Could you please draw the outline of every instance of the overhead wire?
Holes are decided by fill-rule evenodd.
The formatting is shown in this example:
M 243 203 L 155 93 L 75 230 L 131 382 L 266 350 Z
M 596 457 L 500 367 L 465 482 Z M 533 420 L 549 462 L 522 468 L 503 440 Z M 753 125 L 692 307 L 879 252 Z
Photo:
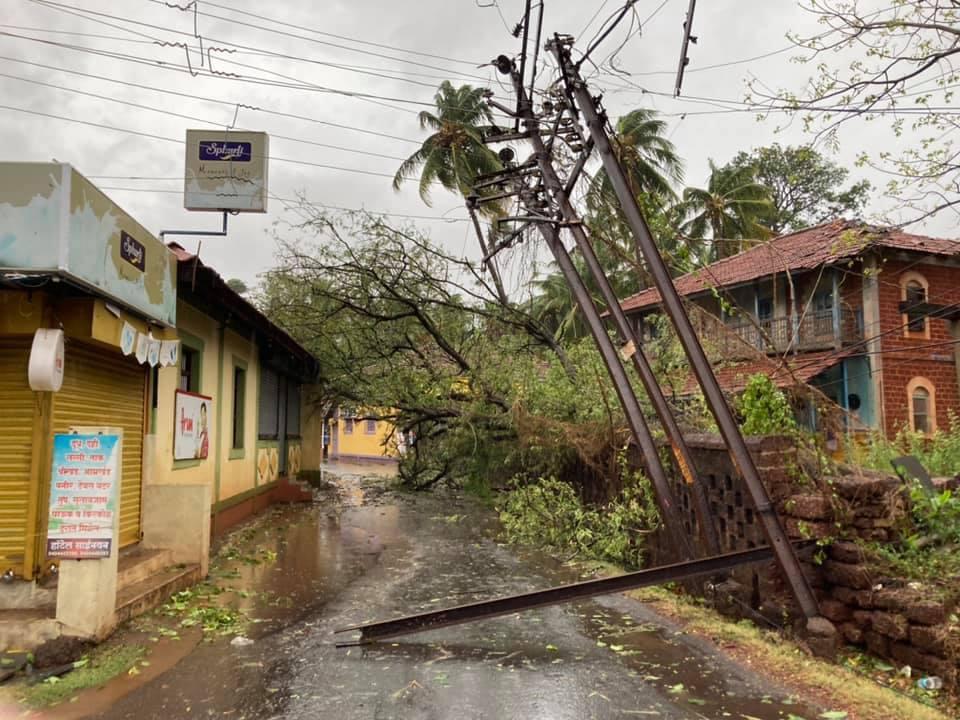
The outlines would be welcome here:
M 307 31 L 319 35 L 348 41 L 364 45 L 403 52 L 455 63 L 476 66 L 476 62 L 428 53 L 422 51 L 385 44 L 337 34 L 305 27 L 301 24 L 297 24 L 279 20 L 264 15 L 241 10 L 235 7 L 219 4 L 210 0 L 204 0 L 204 6 L 214 7 L 245 16 L 283 26 Z M 149 0 L 157 4 L 170 5 L 164 0 Z M 202 11 L 198 11 L 200 15 L 207 15 Z
M 223 127 L 224 123 L 210 119 L 189 115 L 151 106 L 124 100 L 99 93 L 86 92 L 78 89 L 53 84 L 0 72 L 0 77 L 51 88 L 100 100 L 119 104 L 175 117 L 199 122 L 216 126 Z M 369 151 L 278 134 L 271 132 L 271 138 L 369 156 L 400 161 L 405 161 L 405 157 Z M 253 132 L 253 130 L 236 127 L 230 127 L 235 130 Z
M 94 122 L 72 117 L 39 111 L 26 108 L 0 104 L 0 110 L 8 110 L 87 126 L 117 132 L 184 145 L 186 141 L 182 139 L 168 137 L 152 133 Z M 298 165 L 393 179 L 395 174 L 347 167 L 271 155 L 269 159 L 273 162 L 281 162 Z M 439 182 L 433 183 L 442 186 Z
M 384 71 L 389 69 L 375 66 L 357 65 L 338 63 L 319 60 L 226 41 L 218 41 L 218 43 L 238 48 L 236 54 L 254 55 L 286 59 L 351 71 Z M 145 39 L 139 40 L 134 38 L 98 33 L 92 33 L 43 27 L 16 25 L 17 24 L 0 23 L 0 28 L 58 35 L 67 35 L 150 45 L 158 44 L 156 40 Z M 455 74 L 448 73 L 444 75 L 411 71 L 405 69 L 401 71 L 408 75 L 442 81 L 451 79 Z M 379 75 L 382 77 L 403 82 L 409 82 L 408 78 Z M 374 76 L 379 76 L 374 72 L 370 72 Z M 436 88 L 436 84 L 428 86 Z M 168 32 L 179 32 L 168 30 Z
M 357 208 L 334 205 L 298 198 L 285 198 L 268 192 L 270 199 L 294 205 L 302 204 L 330 210 L 349 212 L 356 212 L 408 219 L 425 220 L 449 223 L 461 223 L 470 222 L 468 218 L 452 218 L 439 215 L 428 215 L 410 214 L 387 211 L 376 211 L 361 207 Z M 106 185 L 97 188 L 104 191 L 119 192 L 152 193 L 165 194 L 183 194 L 183 189 L 178 190 L 166 188 L 152 188 Z M 146 178 L 138 176 L 84 175 L 89 180 L 99 179 L 136 180 L 142 179 L 159 180 L 175 180 L 183 183 L 183 177 L 171 178 Z M 192 192 L 199 195 L 207 194 L 214 195 L 219 194 L 214 192 Z
M 234 108 L 239 105 L 245 110 L 263 113 L 318 124 L 368 135 L 417 144 L 421 144 L 422 141 L 345 124 L 337 123 L 303 115 L 254 106 L 243 103 L 206 96 L 197 95 L 151 86 L 140 82 L 136 83 L 51 65 L 29 61 L 24 59 L 0 55 L 0 60 L 19 63 L 65 73 L 77 76 L 147 91 L 216 104 L 224 105 Z
M 199 11 L 199 14 L 247 27 L 313 43 L 420 67 L 436 70 L 474 79 L 483 79 L 479 76 L 461 73 L 435 65 L 397 57 L 328 42 L 307 36 L 291 33 Z M 120 15 L 96 11 L 51 0 L 25 0 L 32 3 L 68 14 L 83 17 L 90 21 L 110 25 L 96 18 L 104 18 L 193 38 L 195 33 L 182 31 Z M 117 29 L 134 32 L 128 28 L 113 26 Z M 222 42 L 208 36 L 207 41 Z M 478 63 L 466 63 L 474 66 Z M 233 44 L 226 41 L 222 44 Z

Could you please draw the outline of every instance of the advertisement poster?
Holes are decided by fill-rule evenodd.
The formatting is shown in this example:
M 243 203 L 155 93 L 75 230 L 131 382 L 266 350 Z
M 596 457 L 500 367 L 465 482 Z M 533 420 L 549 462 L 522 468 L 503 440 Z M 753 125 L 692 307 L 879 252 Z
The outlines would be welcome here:
M 213 415 L 213 405 L 212 398 L 183 391 L 177 390 L 175 395 L 174 460 L 203 459 L 208 458 L 209 446 L 209 430 Z
M 54 441 L 47 537 L 47 555 L 52 558 L 67 558 L 86 559 L 110 557 L 118 508 L 118 488 L 121 470 L 120 463 L 121 444 L 118 435 L 94 434 L 54 434 Z

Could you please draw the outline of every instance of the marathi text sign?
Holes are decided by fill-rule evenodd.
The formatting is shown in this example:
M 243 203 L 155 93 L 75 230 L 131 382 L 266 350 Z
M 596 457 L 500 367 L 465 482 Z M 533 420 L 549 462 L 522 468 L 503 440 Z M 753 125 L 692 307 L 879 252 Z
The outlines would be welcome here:
M 47 556 L 55 558 L 105 558 L 111 555 L 117 511 L 117 490 L 120 479 L 120 460 L 121 444 L 119 435 L 97 434 L 55 434 L 54 441 L 47 537 Z
M 209 424 L 213 417 L 213 400 L 209 397 L 178 390 L 175 394 L 174 453 L 174 460 L 206 459 L 209 451 Z

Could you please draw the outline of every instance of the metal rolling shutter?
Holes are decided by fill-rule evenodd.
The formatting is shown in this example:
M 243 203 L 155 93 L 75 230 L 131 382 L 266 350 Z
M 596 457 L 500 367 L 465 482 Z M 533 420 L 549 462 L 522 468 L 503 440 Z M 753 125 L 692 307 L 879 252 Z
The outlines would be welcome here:
M 62 433 L 75 426 L 102 426 L 123 428 L 122 470 L 120 496 L 120 546 L 125 547 L 138 542 L 140 537 L 141 480 L 145 398 L 147 372 L 146 368 L 112 350 L 95 348 L 74 342 L 68 342 L 65 354 L 65 371 L 63 387 L 54 397 L 53 432 Z
M 38 500 L 31 496 L 31 456 L 34 404 L 34 394 L 28 387 L 27 370 L 30 347 L 30 339 L 0 339 L 0 573 L 12 568 L 15 573 L 26 576 L 28 569 L 24 567 L 25 549 L 31 533 L 26 526 L 30 503 Z

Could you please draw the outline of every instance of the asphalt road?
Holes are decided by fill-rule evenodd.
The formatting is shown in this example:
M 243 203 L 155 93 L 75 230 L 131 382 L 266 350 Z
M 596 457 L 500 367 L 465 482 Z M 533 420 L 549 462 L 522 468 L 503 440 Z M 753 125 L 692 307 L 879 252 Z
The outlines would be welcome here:
M 120 697 L 96 717 L 108 720 L 169 720 L 182 718 L 379 720 L 540 718 L 554 720 L 601 718 L 815 718 L 820 711 L 787 696 L 786 692 L 725 658 L 705 642 L 685 634 L 635 600 L 615 596 L 424 633 L 364 648 L 336 648 L 334 630 L 348 625 L 549 586 L 576 579 L 556 562 L 497 543 L 491 513 L 468 500 L 444 495 L 382 492 L 378 483 L 347 467 L 340 470 L 340 502 L 323 497 L 277 542 L 277 561 L 254 580 L 287 600 L 284 612 L 258 611 L 263 622 L 253 625 L 254 645 L 234 647 L 227 638 L 200 645 L 167 672 Z

